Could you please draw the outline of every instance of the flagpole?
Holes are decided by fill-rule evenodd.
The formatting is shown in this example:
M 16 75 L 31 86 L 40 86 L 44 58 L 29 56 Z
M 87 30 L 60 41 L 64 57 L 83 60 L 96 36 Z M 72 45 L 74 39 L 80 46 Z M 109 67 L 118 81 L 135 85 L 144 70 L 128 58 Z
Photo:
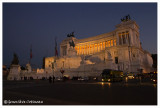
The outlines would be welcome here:
M 29 64 L 31 64 L 32 54 L 32 44 L 30 47 L 30 55 Z

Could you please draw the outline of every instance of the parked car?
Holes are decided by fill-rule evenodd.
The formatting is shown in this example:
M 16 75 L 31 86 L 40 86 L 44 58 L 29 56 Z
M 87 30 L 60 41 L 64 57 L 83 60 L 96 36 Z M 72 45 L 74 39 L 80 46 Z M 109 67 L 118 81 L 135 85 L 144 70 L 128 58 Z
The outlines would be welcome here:
M 102 75 L 102 83 L 103 81 L 112 82 L 116 82 L 124 80 L 123 79 L 123 71 L 114 70 L 108 69 L 104 69 L 101 75 Z
M 157 78 L 153 78 L 153 79 L 150 80 L 155 84 L 157 84 Z

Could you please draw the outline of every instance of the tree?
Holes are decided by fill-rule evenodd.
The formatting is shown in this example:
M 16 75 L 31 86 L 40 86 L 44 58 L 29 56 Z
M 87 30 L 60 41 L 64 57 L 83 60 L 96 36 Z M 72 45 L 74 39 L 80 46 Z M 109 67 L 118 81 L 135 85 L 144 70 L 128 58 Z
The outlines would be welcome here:
M 45 57 L 43 57 L 43 61 L 42 68 L 45 69 Z
M 157 54 L 152 54 L 153 64 L 152 68 L 153 66 L 153 68 L 157 68 Z
M 23 66 L 21 66 L 21 70 L 25 70 L 27 69 Z

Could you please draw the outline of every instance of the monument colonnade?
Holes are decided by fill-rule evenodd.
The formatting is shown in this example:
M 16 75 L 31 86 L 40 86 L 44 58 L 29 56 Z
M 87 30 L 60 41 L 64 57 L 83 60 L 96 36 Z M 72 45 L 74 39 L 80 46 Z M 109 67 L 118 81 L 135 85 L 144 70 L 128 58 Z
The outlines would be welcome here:
M 117 37 L 112 36 L 111 38 L 109 37 L 108 37 L 101 39 L 94 40 L 86 42 L 78 43 L 76 44 L 75 49 L 77 51 L 77 55 L 88 55 L 93 54 L 99 52 L 103 50 L 105 50 L 106 47 L 110 47 L 118 45 L 117 44 Z M 130 40 L 129 42 L 130 38 L 129 40 L 129 33 L 127 30 L 126 32 L 122 32 L 118 33 L 118 44 L 120 45 L 125 44 L 129 44 Z

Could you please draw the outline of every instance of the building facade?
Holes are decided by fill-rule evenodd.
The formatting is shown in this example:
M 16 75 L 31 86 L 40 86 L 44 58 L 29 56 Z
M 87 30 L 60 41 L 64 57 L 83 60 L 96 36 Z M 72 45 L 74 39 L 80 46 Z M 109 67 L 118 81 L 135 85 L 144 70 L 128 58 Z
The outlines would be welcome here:
M 125 73 L 131 72 L 135 74 L 143 72 L 143 73 L 147 73 L 152 71 L 152 67 L 153 61 L 151 56 L 150 53 L 142 49 L 140 41 L 139 28 L 135 21 L 128 19 L 130 20 L 123 21 L 119 24 L 115 26 L 116 28 L 114 31 L 91 37 L 83 39 L 78 39 L 74 36 L 73 32 L 72 34 L 67 36 L 67 38 L 62 41 L 60 45 L 60 56 L 58 57 L 49 57 L 45 58 L 45 72 L 48 73 L 55 75 L 57 77 L 62 77 L 61 70 L 64 70 L 64 76 L 68 76 L 71 78 L 75 76 L 88 77 L 96 77 L 100 76 L 104 68 L 105 69 L 121 70 Z

